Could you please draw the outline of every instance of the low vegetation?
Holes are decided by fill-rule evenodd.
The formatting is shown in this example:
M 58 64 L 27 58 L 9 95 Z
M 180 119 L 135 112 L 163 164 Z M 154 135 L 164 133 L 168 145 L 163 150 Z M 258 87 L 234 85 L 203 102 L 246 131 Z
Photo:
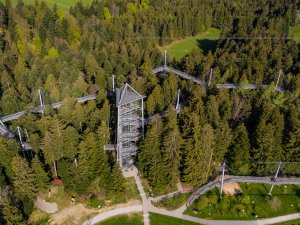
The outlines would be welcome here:
M 187 210 L 187 214 L 203 218 L 212 219 L 243 219 L 250 220 L 263 218 L 267 218 L 290 214 L 299 212 L 300 208 L 300 185 L 286 185 L 274 186 L 274 188 L 271 195 L 269 195 L 270 185 L 256 184 L 249 184 L 241 183 L 240 186 L 243 193 L 232 196 L 224 195 L 220 200 L 219 195 L 219 189 L 216 188 L 202 196 Z
M 166 198 L 168 197 L 162 199 L 162 200 L 156 203 L 154 203 L 156 207 L 161 207 L 165 208 L 169 210 L 173 210 L 178 208 L 183 205 L 186 201 L 190 194 L 188 193 L 181 193 L 169 198 Z

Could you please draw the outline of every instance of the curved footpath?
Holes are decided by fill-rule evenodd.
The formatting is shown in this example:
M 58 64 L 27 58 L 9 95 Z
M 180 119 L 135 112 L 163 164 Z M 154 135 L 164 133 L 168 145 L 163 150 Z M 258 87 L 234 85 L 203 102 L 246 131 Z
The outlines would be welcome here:
M 183 214 L 187 207 L 188 202 L 179 208 L 175 210 L 171 211 L 164 209 L 155 207 L 151 204 L 152 198 L 147 198 L 142 185 L 140 178 L 137 174 L 137 169 L 135 168 L 129 173 L 133 174 L 134 178 L 142 199 L 142 205 L 138 205 L 130 207 L 122 208 L 103 213 L 102 213 L 83 223 L 83 225 L 92 225 L 107 219 L 114 216 L 135 212 L 139 212 L 143 211 L 144 225 L 150 225 L 149 217 L 149 213 L 151 212 L 168 216 L 174 217 L 193 222 L 209 225 L 264 225 L 278 223 L 291 220 L 298 219 L 300 218 L 300 213 L 276 217 L 268 219 L 256 220 L 208 220 L 187 215 Z M 213 186 L 217 186 L 221 181 L 217 180 L 202 187 L 197 190 L 193 196 L 199 196 L 205 192 L 204 190 L 208 191 Z M 232 176 L 226 181 L 239 180 L 242 182 L 248 182 L 253 179 L 258 183 L 258 179 L 266 183 L 269 182 L 266 178 L 260 179 L 247 177 L 244 179 L 240 177 L 233 178 Z M 286 183 L 288 179 L 281 178 L 281 182 Z M 296 180 L 290 179 L 298 183 L 299 179 Z M 161 199 L 161 197 L 159 197 L 154 200 Z M 279 184 L 280 182 L 276 183 Z

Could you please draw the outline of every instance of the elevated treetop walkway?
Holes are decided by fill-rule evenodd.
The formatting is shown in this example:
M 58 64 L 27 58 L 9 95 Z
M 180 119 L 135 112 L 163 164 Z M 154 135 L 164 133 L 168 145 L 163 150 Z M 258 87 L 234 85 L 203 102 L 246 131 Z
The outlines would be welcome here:
M 19 112 L 9 115 L 0 118 L 0 135 L 6 138 L 12 139 L 16 138 L 14 134 L 10 131 L 8 129 L 4 124 L 6 122 L 12 121 L 13 120 L 18 119 L 28 113 L 43 113 L 44 108 L 44 104 L 41 97 L 41 93 L 39 90 L 40 98 L 40 106 L 34 108 L 29 110 Z M 96 93 L 95 95 L 90 95 L 78 98 L 76 98 L 76 102 L 83 103 L 91 100 L 95 100 L 97 97 Z M 64 101 L 60 102 L 51 104 L 52 109 L 57 109 L 64 105 L 66 103 Z M 23 143 L 21 139 L 21 137 L 19 137 L 21 145 L 24 150 L 28 150 L 32 148 L 31 147 L 28 143 Z
M 245 183 L 262 183 L 266 184 L 275 185 L 300 184 L 300 178 L 281 178 L 273 179 L 269 177 L 264 177 L 244 176 L 229 176 L 223 179 L 223 184 L 226 183 L 234 182 Z M 214 188 L 222 185 L 222 180 L 221 178 L 217 180 L 216 180 L 201 187 L 194 192 L 193 193 L 188 199 L 186 204 L 188 208 L 196 199 L 197 199 L 202 195 L 208 191 L 212 190 Z
M 162 66 L 160 66 L 151 71 L 153 74 L 164 73 L 172 73 L 177 75 L 187 80 L 191 80 L 195 83 L 202 85 L 206 88 L 210 86 L 211 81 L 212 77 L 212 69 L 210 75 L 208 83 L 204 80 L 200 80 L 186 73 L 166 65 Z M 234 84 L 229 83 L 225 84 L 217 84 L 214 86 L 218 89 L 236 89 L 238 88 L 250 90 L 259 89 L 264 89 L 269 86 L 268 85 L 258 84 L 247 84 L 243 85 L 239 84 Z M 280 79 L 281 73 L 280 71 L 275 88 L 276 92 L 284 92 L 284 90 L 280 87 L 278 87 L 279 77 Z

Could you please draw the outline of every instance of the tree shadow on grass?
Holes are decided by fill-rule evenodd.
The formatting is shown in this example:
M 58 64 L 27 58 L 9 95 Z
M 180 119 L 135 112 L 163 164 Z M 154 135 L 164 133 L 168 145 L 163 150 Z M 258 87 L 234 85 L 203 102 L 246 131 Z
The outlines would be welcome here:
M 216 39 L 217 40 L 203 39 L 197 39 L 197 45 L 199 49 L 201 49 L 204 55 L 207 55 L 210 50 L 213 54 L 214 53 L 217 47 L 218 40 Z

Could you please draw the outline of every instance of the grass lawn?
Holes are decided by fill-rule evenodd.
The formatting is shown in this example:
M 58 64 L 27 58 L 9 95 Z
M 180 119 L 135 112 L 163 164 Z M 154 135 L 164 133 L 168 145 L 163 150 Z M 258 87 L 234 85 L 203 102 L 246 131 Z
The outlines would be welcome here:
M 67 10 L 70 8 L 68 7 L 74 6 L 79 0 L 43 0 L 44 2 L 48 4 L 49 7 L 53 7 L 55 3 L 62 9 Z M 24 0 L 22 1 L 26 4 L 34 4 L 35 0 Z M 84 4 L 89 4 L 94 0 L 81 0 Z M 18 1 L 19 0 L 12 0 L 12 3 L 15 5 Z M 0 0 L 0 1 L 5 2 L 5 0 Z M 37 0 L 41 2 L 43 1 L 41 0 Z
M 168 50 L 168 54 L 171 58 L 175 57 L 178 61 L 180 59 L 189 53 L 194 49 L 198 49 L 205 54 L 210 50 L 214 51 L 216 47 L 217 41 L 219 38 L 221 30 L 214 28 L 210 28 L 209 30 L 204 33 L 200 34 L 196 36 L 190 37 L 180 40 L 175 41 L 168 45 L 159 47 L 161 51 Z
M 160 201 L 154 204 L 158 207 L 162 207 L 165 208 L 169 210 L 173 210 L 178 208 L 184 204 L 190 195 L 190 193 L 180 193 L 182 194 L 178 194 L 170 198 L 164 198 Z
M 135 214 L 122 215 L 114 217 L 110 219 L 104 221 L 100 223 L 97 223 L 97 225 L 143 225 L 143 217 L 141 213 L 133 213 Z
M 295 41 L 299 43 L 300 41 L 300 24 L 299 24 L 297 25 L 296 25 L 292 27 L 290 27 L 289 31 L 289 35 L 294 37 L 295 40 L 297 40 Z
M 285 222 L 273 224 L 274 225 L 299 225 L 300 223 L 300 219 L 296 219 L 298 220 L 293 220 Z
M 274 186 L 272 196 L 268 195 L 270 189 L 270 185 L 258 184 L 251 184 L 241 183 L 240 186 L 242 190 L 242 194 L 233 196 L 223 195 L 222 199 L 219 199 L 219 189 L 216 188 L 202 196 L 186 211 L 187 214 L 203 218 L 212 219 L 240 219 L 251 220 L 261 218 L 268 218 L 290 214 L 296 213 L 300 211 L 300 185 L 286 185 Z
M 177 218 L 154 213 L 150 213 L 150 225 L 199 225 L 201 224 L 197 223 L 192 222 Z

